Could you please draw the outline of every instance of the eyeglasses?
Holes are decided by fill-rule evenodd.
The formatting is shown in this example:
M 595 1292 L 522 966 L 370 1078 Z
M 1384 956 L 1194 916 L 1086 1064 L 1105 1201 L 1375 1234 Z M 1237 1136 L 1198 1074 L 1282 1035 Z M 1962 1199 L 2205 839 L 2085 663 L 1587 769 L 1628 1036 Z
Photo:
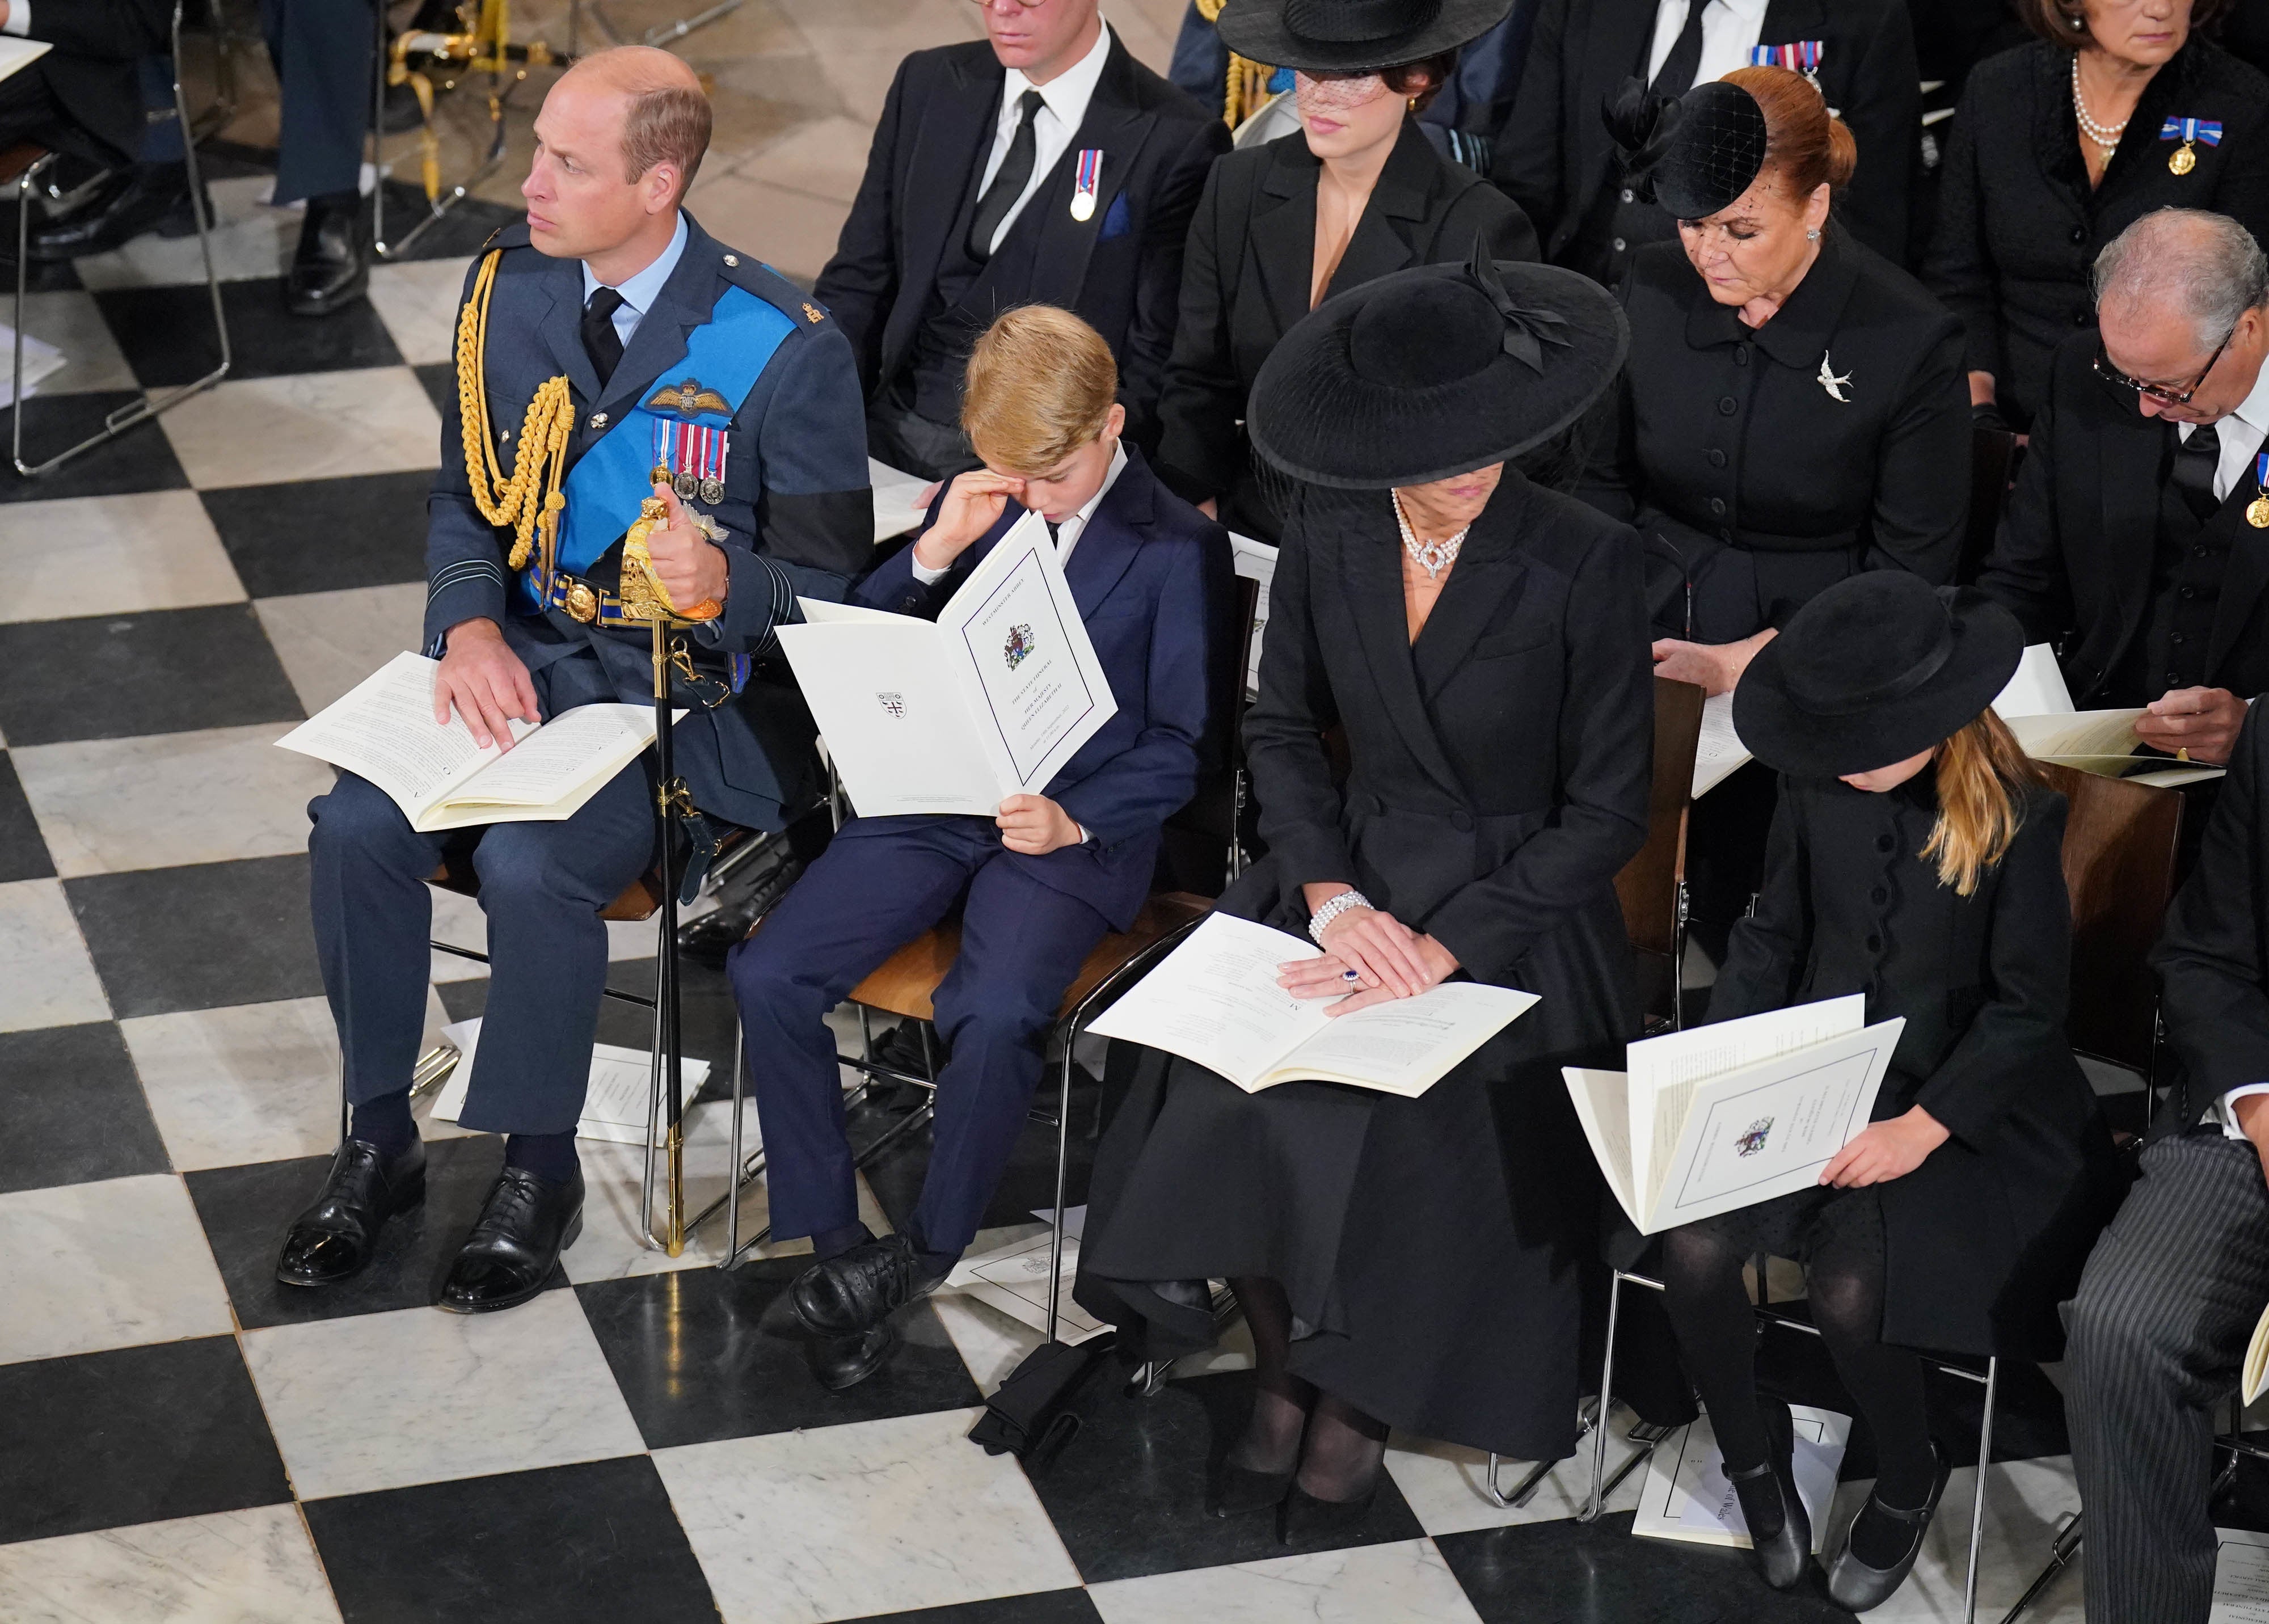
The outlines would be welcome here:
M 2101 344 L 2092 365 L 2094 372 L 2103 380 L 2165 405 L 2181 407 L 2189 403 L 2235 337 L 2235 324 L 2199 373 L 2184 388 L 2176 389 L 2162 385 L 2141 381 L 2127 375 L 2112 365 L 2106 351 Z

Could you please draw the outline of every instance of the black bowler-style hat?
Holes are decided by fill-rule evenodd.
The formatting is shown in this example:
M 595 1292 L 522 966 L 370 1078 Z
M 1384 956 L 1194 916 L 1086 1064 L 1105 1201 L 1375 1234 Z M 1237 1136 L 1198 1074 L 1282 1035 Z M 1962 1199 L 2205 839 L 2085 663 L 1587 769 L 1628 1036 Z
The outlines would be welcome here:
M 1319 72 L 1368 72 L 1422 60 L 1469 42 L 1504 19 L 1512 0 L 1227 0 L 1216 22 L 1218 36 L 1233 53 L 1269 66 Z
M 1751 661 L 1733 693 L 1733 719 L 1742 744 L 1768 766 L 1796 777 L 1830 778 L 1873 771 L 1912 757 L 1942 742 L 1988 708 L 2015 672 L 2024 651 L 2024 631 L 2010 613 L 1971 588 L 1936 588 L 1903 570 L 1886 568 L 1845 579 L 1808 601 Z
M 1379 489 L 1424 484 L 1507 460 L 1545 441 L 1578 417 L 1615 377 L 1628 348 L 1629 327 L 1616 300 L 1590 277 L 1555 266 L 1489 260 L 1479 240 L 1468 263 L 1417 266 L 1381 277 L 1327 299 L 1287 332 L 1259 371 L 1247 406 L 1247 433 L 1255 450 L 1272 467 L 1301 482 L 1340 489 Z
M 1600 114 L 1620 152 L 1625 175 L 1643 200 L 1658 203 L 1676 219 L 1704 219 L 1729 206 L 1748 190 L 1763 166 L 1769 145 L 1769 127 L 1760 104 L 1747 89 L 1719 80 L 1697 85 L 1679 98 L 1653 94 L 1635 77 L 1605 100 Z

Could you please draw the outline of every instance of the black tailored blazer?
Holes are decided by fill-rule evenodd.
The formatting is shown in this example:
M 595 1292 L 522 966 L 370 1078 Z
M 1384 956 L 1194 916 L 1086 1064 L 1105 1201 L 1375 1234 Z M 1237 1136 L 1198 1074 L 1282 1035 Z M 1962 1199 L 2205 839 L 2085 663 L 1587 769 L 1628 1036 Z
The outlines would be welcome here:
M 2003 414 L 2023 429 L 2046 399 L 2051 357 L 2065 336 L 2095 325 L 2088 272 L 2101 247 L 2143 214 L 2171 205 L 2228 214 L 2269 241 L 2269 80 L 2196 33 L 2147 84 L 2099 186 L 2088 189 L 2070 90 L 2071 53 L 2041 41 L 1991 57 L 1973 70 L 1951 125 L 1936 230 L 1924 268 L 1925 283 L 1961 316 L 1968 333 L 1966 370 L 1992 373 Z M 2169 116 L 2221 122 L 2220 146 L 2195 145 L 2195 168 L 2178 177 L 2168 166 L 2178 144 L 2159 134 Z
M 1189 501 L 1223 498 L 1223 520 L 1234 529 L 1273 541 L 1280 526 L 1254 481 L 1242 422 L 1248 393 L 1260 366 L 1288 329 L 1310 311 L 1317 190 L 1322 166 L 1297 132 L 1259 147 L 1230 153 L 1215 166 L 1192 222 L 1183 265 L 1179 319 L 1160 406 L 1159 473 L 1164 481 Z M 1410 265 L 1466 260 L 1480 239 L 1497 259 L 1534 261 L 1537 238 L 1524 214 L 1480 176 L 1438 154 L 1413 119 L 1407 119 L 1326 292 L 1327 298 Z
M 144 122 L 137 62 L 142 55 L 168 51 L 173 6 L 170 0 L 63 0 L 38 10 L 27 37 L 50 44 L 54 48 L 24 71 L 43 79 L 55 100 L 71 120 L 129 159 L 137 156 Z
M 1866 995 L 1867 1021 L 1906 1020 L 1873 1116 L 1883 1121 L 1920 1104 L 1951 1134 L 1914 1172 L 1881 1185 L 1888 1249 L 1883 1337 L 1894 1344 L 1952 1353 L 2056 1358 L 2062 1343 L 2055 1305 L 2070 1293 L 2117 1188 L 2108 1136 L 2066 1035 L 2073 926 L 2059 856 L 2066 809 L 2063 796 L 2037 786 L 2025 792 L 2021 827 L 2007 853 L 1962 897 L 1919 854 L 1939 815 L 1935 775 L 1928 771 L 1894 791 L 1871 794 L 1831 779 L 1784 779 L 1769 842 L 1764 887 L 1751 917 L 1736 923 L 1707 1011 L 1712 1022 L 1856 993 Z
M 1831 226 L 1814 265 L 1776 315 L 1755 330 L 1714 299 L 1676 243 L 1654 244 L 1637 255 L 1623 295 L 1633 341 L 1618 392 L 1600 416 L 1582 495 L 1640 529 L 1648 554 L 1647 602 L 1657 634 L 1723 644 L 1779 624 L 1821 588 L 1866 568 L 1903 567 L 1938 585 L 1950 579 L 1966 522 L 1971 430 L 1957 322 L 1907 274 Z
M 1541 0 L 1521 83 L 1504 131 L 1494 148 L 1492 176 L 1538 225 L 1548 260 L 1561 263 L 1600 190 L 1621 183 L 1613 143 L 1601 117 L 1602 102 L 1628 78 L 1643 73 L 1656 21 L 1657 0 Z M 1920 93 L 1911 26 L 1904 0 L 1770 0 L 1758 43 L 1824 42 L 1818 78 L 1824 98 L 1853 132 L 1860 161 L 1840 206 L 1856 234 L 1896 262 L 1905 260 L 1909 187 L 1918 146 Z
M 2074 704 L 2095 707 L 2140 705 L 2160 698 L 2165 685 L 2132 692 L 2129 653 L 2143 631 L 2154 599 L 2157 523 L 2173 432 L 2164 420 L 2143 417 L 2131 395 L 2097 377 L 2091 369 L 2097 344 L 2090 335 L 2073 335 L 2055 352 L 2047 395 L 2034 419 L 2029 452 L 1978 587 L 2018 616 L 2030 642 L 2054 643 Z M 2269 535 L 2243 522 L 2242 513 L 2257 487 L 2244 476 L 2210 522 L 2233 540 L 2204 665 L 2207 683 L 2249 698 L 2269 690 L 2269 624 L 2259 611 L 2269 580 Z
M 1221 118 L 1134 60 L 1115 35 L 1079 132 L 1024 207 L 1042 225 L 1030 284 L 1015 302 L 1050 303 L 1073 311 L 1101 334 L 1117 358 L 1131 438 L 1144 445 L 1154 439 L 1157 399 L 1175 323 L 1184 237 L 1209 165 L 1230 144 Z M 915 51 L 903 60 L 885 100 L 859 192 L 815 291 L 850 338 L 870 399 L 899 375 L 932 303 L 937 272 L 966 192 L 975 185 L 1001 109 L 1006 72 L 985 41 Z M 1105 152 L 1095 209 L 1083 222 L 1070 216 L 1078 152 L 1090 148 Z

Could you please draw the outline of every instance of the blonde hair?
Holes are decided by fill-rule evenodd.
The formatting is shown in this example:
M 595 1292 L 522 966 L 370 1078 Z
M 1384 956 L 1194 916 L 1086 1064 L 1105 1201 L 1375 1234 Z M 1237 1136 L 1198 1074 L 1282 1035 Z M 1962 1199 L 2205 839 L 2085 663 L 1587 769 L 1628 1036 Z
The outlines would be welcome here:
M 1935 766 L 1940 816 L 1920 854 L 1925 860 L 1936 860 L 1939 881 L 1965 897 L 1974 893 L 1982 873 L 2005 857 L 2022 822 L 2021 789 L 2042 781 L 2007 726 L 1989 708 L 1944 742 L 1938 752 Z
M 972 447 L 987 464 L 1024 476 L 1044 475 L 1103 433 L 1116 395 L 1118 373 L 1110 349 L 1099 334 L 1068 310 L 1035 304 L 1005 311 L 977 340 L 967 364 L 961 422 Z

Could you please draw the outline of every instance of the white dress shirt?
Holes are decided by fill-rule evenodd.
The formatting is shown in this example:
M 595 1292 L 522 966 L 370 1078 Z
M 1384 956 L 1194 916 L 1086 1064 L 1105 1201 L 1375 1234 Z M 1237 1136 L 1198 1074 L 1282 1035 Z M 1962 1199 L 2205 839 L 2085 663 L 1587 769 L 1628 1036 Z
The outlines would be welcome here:
M 1045 104 L 1034 119 L 1035 152 L 1032 171 L 1024 189 L 1001 221 L 987 250 L 995 250 L 1020 214 L 1075 138 L 1113 41 L 1109 25 L 1099 22 L 1095 42 L 1083 58 L 1046 84 L 1035 86 L 1019 69 L 1006 71 L 1001 107 L 978 194 L 980 197 L 1004 161 L 1022 116 L 1018 102 L 1026 91 L 1037 89 Z
M 1726 74 L 1749 65 L 1749 52 L 1760 41 L 1769 0 L 1711 0 L 1702 13 L 1702 50 L 1695 80 L 1696 85 L 1720 78 Z M 1689 9 L 1688 0 L 1660 0 L 1645 75 L 1650 83 L 1656 78 L 1684 26 Z
M 613 313 L 612 322 L 624 345 L 627 348 L 641 320 L 675 269 L 687 245 L 690 232 L 683 210 L 679 212 L 671 240 L 658 257 L 647 267 L 614 287 L 624 300 Z M 584 306 L 601 284 L 587 262 L 580 262 Z
M 1122 443 L 1115 442 L 1112 459 L 1104 482 L 1086 503 L 1057 524 L 1054 539 L 1059 566 L 1068 562 L 1073 550 L 1098 506 L 1128 463 Z M 921 565 L 917 557 L 909 559 L 914 580 L 924 585 L 933 584 L 949 573 L 951 565 L 933 570 Z
M 2214 493 L 2217 502 L 2226 500 L 2232 490 L 2251 477 L 2255 457 L 2269 437 L 2269 363 L 2264 364 L 2248 396 L 2234 411 L 2215 424 L 2220 454 L 2214 483 Z M 2177 424 L 2179 439 L 2187 443 L 2194 424 Z
M 7 21 L 0 25 L 0 33 L 28 38 L 32 19 L 30 0 L 9 0 Z

